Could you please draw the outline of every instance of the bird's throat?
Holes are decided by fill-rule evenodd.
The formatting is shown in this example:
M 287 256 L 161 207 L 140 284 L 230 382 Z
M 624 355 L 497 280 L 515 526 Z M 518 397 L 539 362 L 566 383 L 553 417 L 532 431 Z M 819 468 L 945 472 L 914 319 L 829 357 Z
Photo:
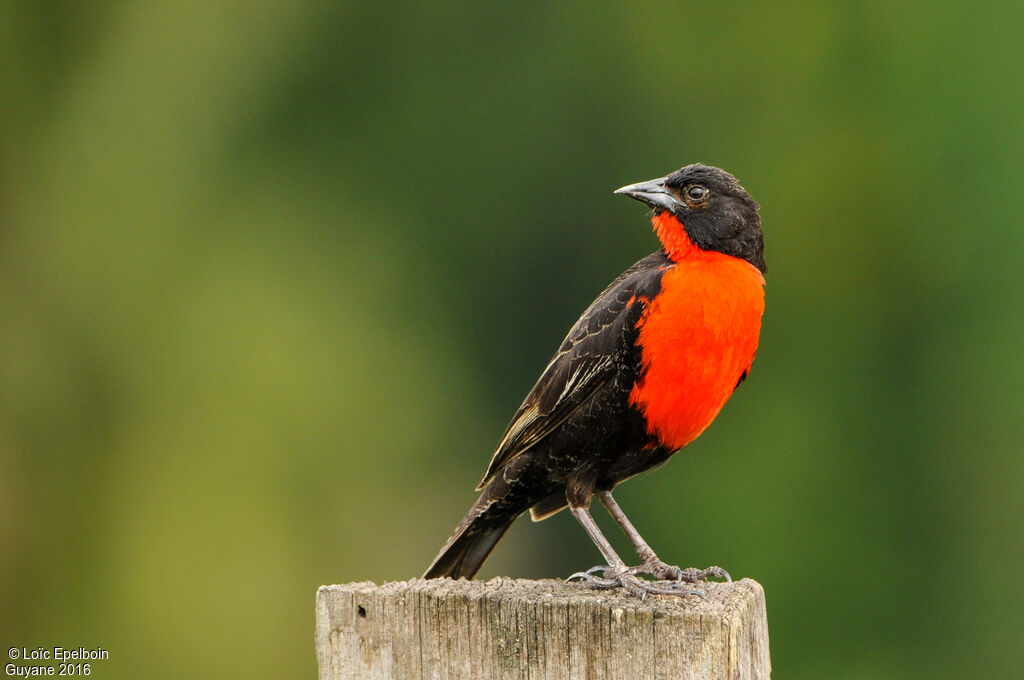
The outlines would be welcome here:
M 666 252 L 672 260 L 677 261 L 692 257 L 697 257 L 705 252 L 692 242 L 687 233 L 683 224 L 670 212 L 664 211 L 656 214 L 651 219 L 654 230 Z

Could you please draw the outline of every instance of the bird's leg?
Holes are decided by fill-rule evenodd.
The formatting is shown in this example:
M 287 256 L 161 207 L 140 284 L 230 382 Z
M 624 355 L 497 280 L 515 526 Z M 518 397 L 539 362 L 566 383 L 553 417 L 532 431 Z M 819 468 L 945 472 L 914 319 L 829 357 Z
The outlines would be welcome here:
M 648 574 L 656 578 L 680 581 L 691 583 L 706 580 L 710 577 L 721 578 L 731 582 L 731 576 L 723 569 L 717 566 L 712 566 L 702 570 L 694 568 L 681 569 L 677 566 L 667 564 L 660 559 L 642 537 L 614 499 L 609 491 L 601 491 L 597 493 L 598 498 L 619 525 L 634 546 L 642 562 L 641 566 L 635 569 L 635 573 Z
M 593 589 L 609 589 L 621 586 L 634 595 L 644 599 L 651 593 L 657 594 L 680 595 L 692 594 L 707 598 L 704 594 L 697 591 L 675 586 L 659 585 L 636 576 L 636 568 L 627 567 L 600 530 L 586 507 L 572 507 L 571 512 L 584 528 L 604 557 L 608 564 L 595 567 L 585 572 L 579 572 L 570 576 L 568 580 L 579 579 Z M 603 578 L 596 576 L 597 572 L 603 572 Z

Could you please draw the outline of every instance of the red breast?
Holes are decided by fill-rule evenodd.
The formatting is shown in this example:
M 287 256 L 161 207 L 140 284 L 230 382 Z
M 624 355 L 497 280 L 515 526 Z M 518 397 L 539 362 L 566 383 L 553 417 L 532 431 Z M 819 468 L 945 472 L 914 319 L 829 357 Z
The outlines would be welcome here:
M 756 267 L 742 259 L 714 251 L 703 251 L 691 242 L 679 221 L 669 213 L 663 211 L 652 219 L 658 235 L 674 263 L 663 275 L 660 292 L 650 303 L 638 323 L 642 360 L 646 371 L 630 392 L 630 403 L 639 407 L 646 417 L 648 432 L 672 449 L 682 448 L 692 441 L 712 422 L 753 362 L 758 343 L 764 304 L 764 278 Z

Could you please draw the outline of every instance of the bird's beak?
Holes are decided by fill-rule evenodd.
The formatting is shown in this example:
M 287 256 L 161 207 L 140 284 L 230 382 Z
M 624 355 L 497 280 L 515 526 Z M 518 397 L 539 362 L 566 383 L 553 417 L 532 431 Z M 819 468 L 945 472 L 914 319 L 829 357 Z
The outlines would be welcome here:
M 619 188 L 613 193 L 629 196 L 650 206 L 656 210 L 662 210 L 672 212 L 683 205 L 677 196 L 666 187 L 665 183 L 666 177 L 633 184 Z

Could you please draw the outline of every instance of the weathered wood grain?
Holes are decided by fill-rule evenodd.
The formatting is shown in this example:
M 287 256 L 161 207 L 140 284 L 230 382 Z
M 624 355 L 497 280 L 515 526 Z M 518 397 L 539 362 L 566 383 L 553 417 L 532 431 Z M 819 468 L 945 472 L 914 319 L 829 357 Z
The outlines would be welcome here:
M 370 582 L 320 587 L 317 596 L 316 646 L 321 680 L 520 679 L 652 680 L 717 679 L 768 680 L 770 672 L 764 591 L 757 582 L 747 579 L 732 583 L 710 583 L 699 586 L 709 598 L 651 596 L 644 601 L 613 591 L 593 591 L 578 584 L 498 578 L 487 582 L 443 579 L 396 582 L 378 586 Z

